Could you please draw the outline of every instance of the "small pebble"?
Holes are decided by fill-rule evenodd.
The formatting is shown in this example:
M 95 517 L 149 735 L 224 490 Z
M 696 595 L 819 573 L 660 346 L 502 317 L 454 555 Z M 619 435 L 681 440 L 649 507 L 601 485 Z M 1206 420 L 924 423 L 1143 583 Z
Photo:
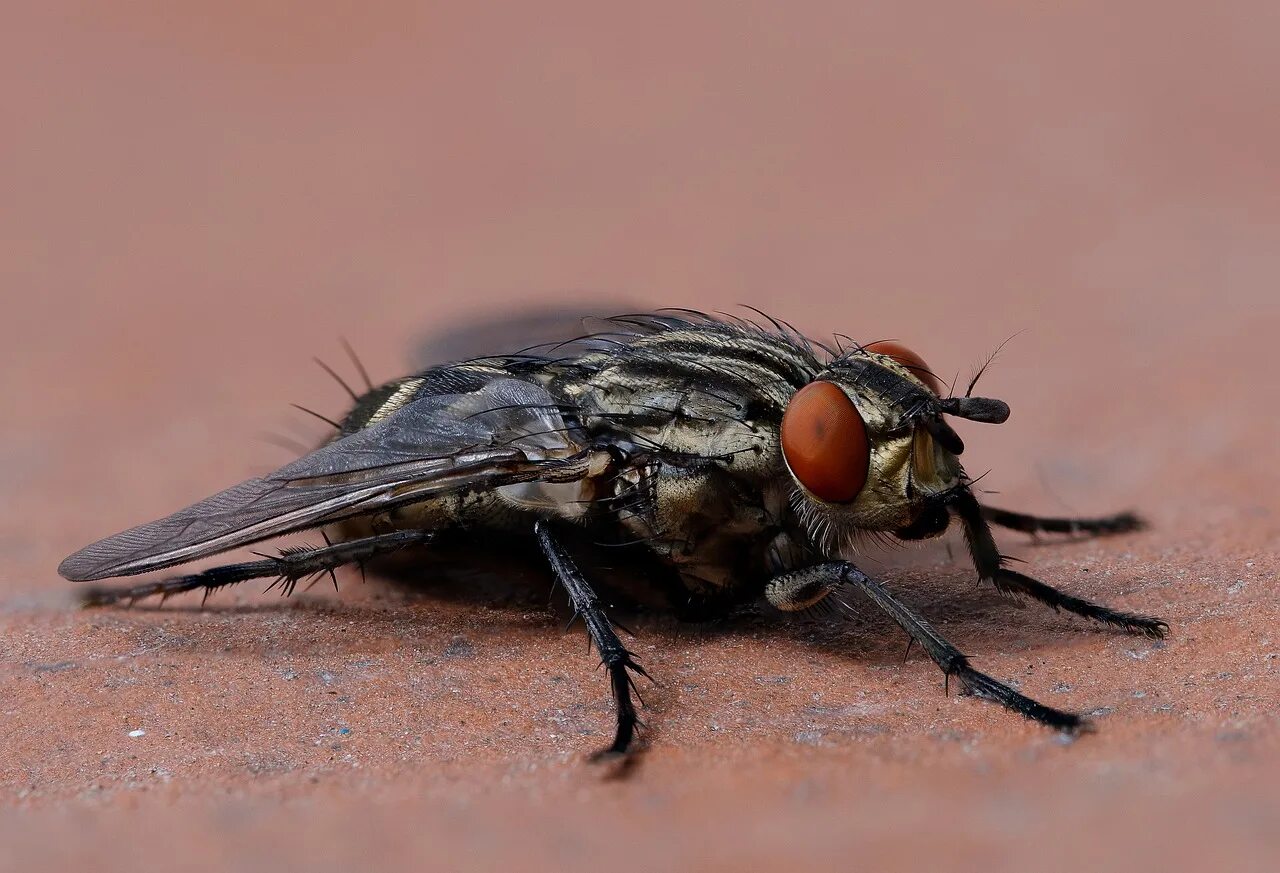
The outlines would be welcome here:
M 129 732 L 128 736 L 132 738 L 139 738 L 145 736 L 146 732 L 144 729 L 136 729 Z

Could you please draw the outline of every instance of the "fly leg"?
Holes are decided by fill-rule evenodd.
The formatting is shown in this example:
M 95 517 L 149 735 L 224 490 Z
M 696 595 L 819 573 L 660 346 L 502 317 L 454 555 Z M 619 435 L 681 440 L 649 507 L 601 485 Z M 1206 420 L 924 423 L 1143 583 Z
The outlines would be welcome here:
M 1011 687 L 973 668 L 964 654 L 942 636 L 923 618 L 852 564 L 842 560 L 814 565 L 776 577 L 769 583 L 770 601 L 775 597 L 774 592 L 796 592 L 802 594 L 801 601 L 808 600 L 820 592 L 829 593 L 851 583 L 886 613 L 917 643 L 942 670 L 947 678 L 956 677 L 968 693 L 996 703 L 1029 719 L 1061 731 L 1076 732 L 1088 729 L 1088 722 L 1080 716 L 1047 706 L 1023 695 Z
M 605 667 L 609 672 L 616 713 L 616 733 L 612 746 L 595 754 L 596 759 L 627 753 L 639 721 L 631 695 L 634 690 L 639 699 L 632 672 L 653 680 L 621 642 L 597 595 L 561 544 L 554 538 L 546 521 L 540 519 L 535 524 L 535 532 L 540 547 L 557 578 L 567 591 L 577 617 L 581 617 Z
M 987 522 L 986 513 L 991 510 L 980 506 L 971 493 L 962 490 L 955 495 L 951 504 L 962 522 L 973 561 L 980 577 L 991 582 L 1002 592 L 1034 599 L 1055 609 L 1059 609 L 1136 634 L 1162 640 L 1169 631 L 1167 623 L 1155 617 L 1117 610 L 1066 593 L 1038 580 L 1004 566 L 1005 558 L 999 551 Z M 1027 516 L 1016 516 L 1022 519 L 1031 518 Z
M 94 586 L 84 590 L 81 601 L 87 606 L 111 605 L 126 602 L 130 604 L 139 599 L 159 595 L 163 600 L 174 594 L 203 588 L 205 598 L 215 589 L 258 578 L 274 578 L 271 588 L 278 584 L 285 596 L 291 595 L 300 580 L 326 573 L 347 564 L 361 564 L 373 558 L 391 553 L 410 546 L 425 545 L 434 535 L 428 531 L 410 530 L 391 532 L 332 544 L 317 548 L 295 548 L 282 551 L 278 556 L 265 556 L 260 560 L 214 567 L 201 572 L 123 587 Z
M 982 505 L 981 515 L 987 522 L 1011 529 L 1032 534 L 1044 532 L 1049 533 L 1081 534 L 1089 536 L 1101 536 L 1124 533 L 1142 529 L 1145 525 L 1141 518 L 1130 512 L 1094 518 L 1043 517 Z
M 781 574 L 770 579 L 765 588 L 765 599 L 774 607 L 785 612 L 797 612 L 815 606 L 840 587 L 841 581 L 839 575 L 825 572 L 826 564 L 820 564 L 815 566 Z

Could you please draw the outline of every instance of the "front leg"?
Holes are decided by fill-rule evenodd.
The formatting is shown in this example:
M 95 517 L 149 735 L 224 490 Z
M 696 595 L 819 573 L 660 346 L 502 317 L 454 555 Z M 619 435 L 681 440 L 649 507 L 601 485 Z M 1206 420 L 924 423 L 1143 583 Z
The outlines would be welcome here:
M 831 564 L 819 564 L 775 576 L 766 583 L 765 594 L 766 600 L 774 607 L 785 612 L 798 612 L 817 605 L 838 589 L 844 583 L 839 574 L 830 572 Z
M 775 577 L 767 584 L 766 597 L 778 608 L 791 611 L 812 606 L 841 587 L 853 585 L 890 616 L 930 657 L 942 670 L 948 679 L 955 675 L 969 693 L 997 703 L 1029 719 L 1059 730 L 1077 732 L 1087 728 L 1088 723 L 1079 716 L 1047 706 L 1021 694 L 1009 686 L 973 668 L 964 654 L 942 636 L 924 619 L 849 562 L 833 561 L 814 565 Z
M 990 581 L 1002 592 L 1031 598 L 1056 609 L 1060 609 L 1105 624 L 1120 628 L 1129 633 L 1147 636 L 1152 639 L 1163 639 L 1169 631 L 1167 623 L 1155 617 L 1118 610 L 1069 594 L 1005 566 L 1006 558 L 1000 553 L 987 522 L 991 508 L 981 506 L 971 492 L 965 488 L 951 497 L 951 506 L 963 525 L 971 556 L 981 579 Z
M 1045 517 L 1001 509 L 987 505 L 981 505 L 981 515 L 987 522 L 1014 530 L 1032 534 L 1043 532 L 1090 536 L 1105 536 L 1141 530 L 1145 525 L 1140 517 L 1130 512 L 1118 513 L 1113 515 L 1090 518 L 1062 517 Z
M 616 712 L 616 733 L 612 746 L 596 754 L 597 758 L 625 754 L 631 746 L 636 726 L 640 723 L 630 694 L 637 689 L 629 670 L 652 680 L 621 642 L 597 595 L 566 551 L 554 537 L 546 520 L 542 518 L 535 523 L 535 532 L 541 549 L 557 578 L 567 591 L 575 612 L 574 619 L 581 617 L 605 667 L 609 671 Z

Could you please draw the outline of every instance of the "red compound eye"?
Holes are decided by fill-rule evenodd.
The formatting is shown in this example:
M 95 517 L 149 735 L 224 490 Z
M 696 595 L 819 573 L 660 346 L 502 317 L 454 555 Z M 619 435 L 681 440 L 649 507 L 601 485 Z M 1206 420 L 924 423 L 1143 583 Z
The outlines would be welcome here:
M 781 427 L 781 442 L 783 454 L 792 472 L 802 485 L 821 500 L 834 503 L 846 503 L 855 499 L 866 483 L 870 457 L 870 449 L 864 421 L 848 396 L 832 382 L 816 381 L 799 390 L 792 398 L 784 414 Z
M 881 341 L 872 343 L 864 347 L 866 351 L 889 356 L 902 365 L 918 378 L 936 395 L 941 395 L 941 382 L 929 369 L 927 365 L 919 355 L 910 349 L 895 341 Z

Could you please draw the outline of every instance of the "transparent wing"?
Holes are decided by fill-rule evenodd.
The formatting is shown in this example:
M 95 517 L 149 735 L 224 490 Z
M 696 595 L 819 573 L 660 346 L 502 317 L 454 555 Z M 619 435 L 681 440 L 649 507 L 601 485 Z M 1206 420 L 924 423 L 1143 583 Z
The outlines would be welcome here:
M 473 393 L 432 396 L 413 401 L 377 424 L 337 440 L 264 477 L 250 479 L 159 520 L 143 524 L 90 545 L 67 558 L 58 569 L 65 578 L 81 581 L 145 572 L 182 563 L 259 540 L 323 524 L 334 519 L 414 501 L 433 494 L 483 484 L 490 487 L 533 479 L 552 462 L 582 450 L 581 442 L 570 432 L 550 395 L 539 386 L 514 379 L 496 379 Z

